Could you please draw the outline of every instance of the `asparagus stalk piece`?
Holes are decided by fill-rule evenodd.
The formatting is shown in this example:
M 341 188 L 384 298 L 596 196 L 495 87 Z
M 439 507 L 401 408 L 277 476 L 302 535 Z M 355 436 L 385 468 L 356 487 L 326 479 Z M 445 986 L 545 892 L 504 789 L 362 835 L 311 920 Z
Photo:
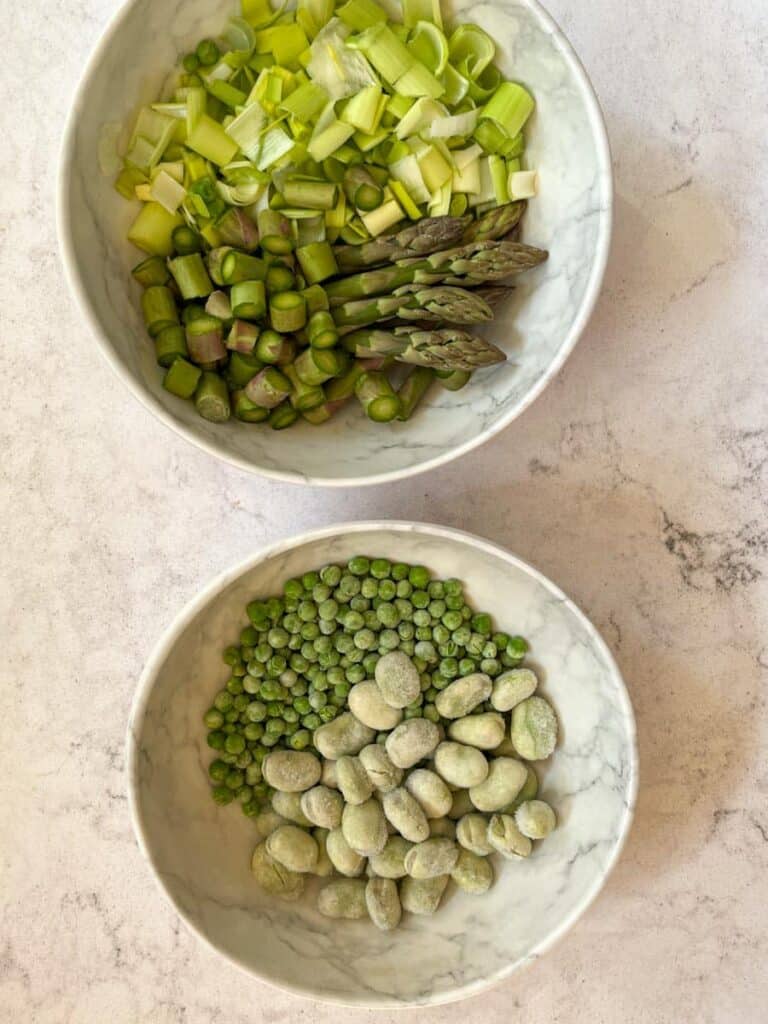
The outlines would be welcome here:
M 386 236 L 358 245 L 337 246 L 334 250 L 339 268 L 342 272 L 349 272 L 407 257 L 428 254 L 459 243 L 470 219 L 466 217 L 461 218 L 442 216 L 421 219 L 418 223 L 407 227 L 392 235 Z
M 447 328 L 427 330 L 418 325 L 410 324 L 387 330 L 372 328 L 360 330 L 345 337 L 345 346 L 358 358 L 368 358 L 378 355 L 390 355 L 397 361 L 444 370 L 472 370 L 504 361 L 506 357 L 502 351 L 483 339 L 456 328 Z
M 469 381 L 471 377 L 471 371 L 457 370 L 446 371 L 436 371 L 436 375 L 440 386 L 449 391 L 457 391 L 463 388 Z
M 359 378 L 355 386 L 355 393 L 368 417 L 375 422 L 389 422 L 397 417 L 400 411 L 401 404 L 398 396 L 394 391 L 386 375 L 380 371 L 368 371 Z
M 333 317 L 338 327 L 361 326 L 393 318 L 412 320 L 447 321 L 458 323 L 483 323 L 491 320 L 493 316 L 492 308 L 476 293 L 454 287 L 442 286 L 423 288 L 416 286 L 405 286 L 396 290 L 392 295 L 347 302 L 334 309 Z
M 372 296 L 387 294 L 407 284 L 442 284 L 472 287 L 500 280 L 540 264 L 547 258 L 547 252 L 527 245 L 501 241 L 480 241 L 415 259 L 401 259 L 390 265 L 337 280 L 325 285 L 326 292 L 331 300 L 357 299 Z
M 486 240 L 495 240 L 503 238 L 517 225 L 524 211 L 526 205 L 525 201 L 517 201 L 491 209 L 469 224 L 464 233 L 462 239 L 463 243 Z
M 225 382 L 218 374 L 206 371 L 202 374 L 193 397 L 198 414 L 211 422 L 218 423 L 226 422 L 230 418 L 231 412 L 229 393 Z
M 417 366 L 409 374 L 398 391 L 398 397 L 400 398 L 401 408 L 397 418 L 402 421 L 407 421 L 428 390 L 435 378 L 435 371 L 429 367 Z

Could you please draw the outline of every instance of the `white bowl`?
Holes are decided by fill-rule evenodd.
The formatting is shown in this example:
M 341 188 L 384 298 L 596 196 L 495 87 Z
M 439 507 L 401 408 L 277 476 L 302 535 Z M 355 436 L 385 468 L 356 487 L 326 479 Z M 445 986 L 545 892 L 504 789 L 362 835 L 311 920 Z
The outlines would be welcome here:
M 355 402 L 320 429 L 303 423 L 283 432 L 233 421 L 223 426 L 201 420 L 192 405 L 166 393 L 139 311 L 139 289 L 128 273 L 141 256 L 124 238 L 136 210 L 113 190 L 112 180 L 99 171 L 98 150 L 105 125 L 130 124 L 139 105 L 155 98 L 176 58 L 205 33 L 217 34 L 237 5 L 231 0 L 129 0 L 101 39 L 87 68 L 72 109 L 61 159 L 59 222 L 62 253 L 71 285 L 96 339 L 113 368 L 148 409 L 193 443 L 244 469 L 280 479 L 334 486 L 370 484 L 400 478 L 440 465 L 476 447 L 510 423 L 544 388 L 572 350 L 595 304 L 607 260 L 611 226 L 612 188 L 610 158 L 604 123 L 589 80 L 565 37 L 535 0 L 499 0 L 491 6 L 458 0 L 455 18 L 478 22 L 498 43 L 501 69 L 529 85 L 538 104 L 529 132 L 528 161 L 540 174 L 540 196 L 530 204 L 523 223 L 523 240 L 550 249 L 548 264 L 518 279 L 518 288 L 487 335 L 510 356 L 506 366 L 482 372 L 459 394 L 434 391 L 409 423 L 384 426 L 366 422 Z
M 619 672 L 597 630 L 562 592 L 534 569 L 502 549 L 466 533 L 426 524 L 372 522 L 338 525 L 280 542 L 213 580 L 179 615 L 159 642 L 144 671 L 135 698 L 127 739 L 129 799 L 136 836 L 158 883 L 189 927 L 218 952 L 260 979 L 296 993 L 325 1001 L 371 1007 L 438 1004 L 478 993 L 539 956 L 567 931 L 598 893 L 619 854 L 630 825 L 636 793 L 637 761 L 633 712 Z M 494 613 L 498 627 L 527 636 L 544 691 L 555 705 L 562 728 L 558 748 L 549 762 L 538 762 L 542 794 L 558 810 L 559 826 L 527 861 L 498 865 L 495 885 L 483 898 L 454 892 L 432 918 L 408 917 L 395 933 L 379 933 L 370 923 L 331 921 L 320 916 L 309 899 L 287 904 L 260 891 L 249 876 L 249 860 L 255 841 L 253 824 L 234 807 L 218 808 L 211 799 L 205 768 L 211 758 L 201 717 L 227 676 L 219 653 L 247 622 L 243 608 L 249 600 L 279 592 L 286 578 L 361 553 L 427 565 L 437 576 L 462 578 L 473 606 Z

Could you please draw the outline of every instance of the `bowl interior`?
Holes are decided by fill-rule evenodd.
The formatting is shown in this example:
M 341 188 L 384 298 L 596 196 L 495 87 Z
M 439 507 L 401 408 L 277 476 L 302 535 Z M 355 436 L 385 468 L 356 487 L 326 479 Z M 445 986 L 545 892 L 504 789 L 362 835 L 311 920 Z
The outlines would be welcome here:
M 604 644 L 586 618 L 546 579 L 501 550 L 470 536 L 439 528 L 356 524 L 337 533 L 326 530 L 292 546 L 282 545 L 214 584 L 186 610 L 161 643 L 140 685 L 129 734 L 130 788 L 137 834 L 164 890 L 189 924 L 220 952 L 268 982 L 321 999 L 365 1005 L 441 1002 L 458 998 L 486 986 L 539 954 L 573 922 L 598 890 L 619 851 L 630 820 L 635 786 L 634 728 L 631 709 L 620 676 Z M 557 810 L 560 826 L 525 862 L 499 864 L 496 883 L 484 898 L 453 892 L 433 918 L 410 917 L 395 933 L 381 934 L 369 924 L 330 921 L 318 915 L 310 898 L 288 905 L 264 894 L 249 879 L 249 857 L 255 842 L 253 824 L 234 807 L 219 808 L 211 802 L 205 769 L 211 758 L 200 718 L 227 677 L 219 654 L 246 623 L 244 604 L 279 591 L 285 578 L 361 552 L 426 564 L 437 576 L 464 579 L 472 605 L 492 611 L 500 628 L 524 634 L 532 645 L 532 658 L 561 720 L 561 743 L 551 761 L 538 763 L 543 795 Z
M 590 311 L 602 278 L 610 228 L 610 166 L 602 121 L 587 79 L 563 36 L 533 0 L 506 0 L 479 6 L 463 0 L 454 6 L 456 19 L 469 18 L 484 27 L 498 43 L 498 59 L 504 73 L 529 85 L 538 103 L 529 131 L 528 162 L 540 173 L 540 194 L 524 216 L 523 240 L 550 249 L 549 263 L 518 280 L 517 289 L 486 334 L 509 354 L 504 367 L 479 373 L 458 395 L 432 389 L 427 405 L 407 423 L 381 427 L 365 420 L 354 402 L 319 430 L 303 422 L 285 433 L 233 422 L 223 426 L 206 423 L 190 404 L 167 394 L 139 313 L 139 290 L 128 274 L 140 255 L 124 238 L 136 210 L 113 191 L 113 177 L 99 172 L 99 156 L 115 152 L 108 132 L 118 124 L 129 130 L 139 105 L 155 99 L 178 55 L 205 34 L 216 34 L 236 8 L 235 0 L 189 0 L 181 7 L 173 0 L 132 0 L 106 34 L 91 63 L 73 111 L 62 158 L 61 233 L 64 255 L 74 288 L 111 363 L 147 407 L 195 443 L 247 469 L 291 479 L 333 483 L 370 482 L 425 469 L 467 450 L 509 422 L 543 387 L 569 353 Z

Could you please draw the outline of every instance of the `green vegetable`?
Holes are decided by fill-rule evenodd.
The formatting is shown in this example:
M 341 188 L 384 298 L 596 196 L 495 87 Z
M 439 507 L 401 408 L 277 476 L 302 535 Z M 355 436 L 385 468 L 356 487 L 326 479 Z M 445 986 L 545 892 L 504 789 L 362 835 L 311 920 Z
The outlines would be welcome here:
M 503 352 L 483 339 L 458 329 L 441 329 L 425 330 L 415 325 L 404 325 L 388 331 L 370 328 L 357 331 L 344 337 L 345 345 L 357 358 L 380 356 L 390 356 L 398 361 L 445 370 L 471 370 L 503 361 L 506 357 Z

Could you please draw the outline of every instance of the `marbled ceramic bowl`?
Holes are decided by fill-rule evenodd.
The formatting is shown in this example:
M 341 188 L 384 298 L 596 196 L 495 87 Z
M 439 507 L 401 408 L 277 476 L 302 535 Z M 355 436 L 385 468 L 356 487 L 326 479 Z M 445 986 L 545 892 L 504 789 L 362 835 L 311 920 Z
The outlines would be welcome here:
M 303 423 L 284 433 L 236 422 L 217 426 L 200 419 L 193 406 L 166 393 L 140 316 L 139 290 L 128 273 L 139 255 L 124 239 L 135 210 L 114 191 L 111 180 L 99 171 L 99 146 L 105 124 L 132 124 L 138 106 L 155 98 L 178 55 L 205 34 L 216 34 L 238 5 L 231 0 L 129 0 L 97 46 L 74 103 L 62 155 L 59 213 L 61 245 L 71 284 L 100 347 L 115 370 L 147 408 L 190 441 L 244 469 L 292 481 L 344 486 L 382 482 L 426 470 L 467 452 L 506 426 L 537 396 L 562 365 L 580 335 L 596 301 L 608 255 L 612 198 L 610 158 L 603 120 L 587 76 L 562 33 L 535 0 L 501 0 L 489 5 L 457 0 L 455 18 L 477 22 L 496 39 L 501 70 L 529 85 L 538 103 L 529 129 L 528 161 L 540 174 L 540 195 L 525 214 L 523 240 L 550 249 L 549 263 L 520 279 L 518 288 L 487 334 L 508 353 L 509 361 L 502 368 L 482 372 L 459 394 L 433 389 L 426 404 L 408 424 L 376 425 L 365 420 L 355 402 L 320 429 Z
M 563 593 L 534 569 L 498 547 L 468 534 L 433 525 L 373 522 L 331 527 L 276 544 L 212 581 L 180 614 L 156 646 L 139 684 L 127 737 L 130 804 L 137 838 L 161 888 L 190 928 L 221 954 L 260 979 L 302 995 L 328 1001 L 370 1007 L 437 1004 L 476 994 L 539 956 L 571 926 L 596 895 L 617 858 L 630 825 L 636 790 L 637 768 L 633 713 L 619 671 L 596 629 Z M 220 808 L 211 801 L 206 769 L 211 758 L 201 717 L 227 676 L 220 652 L 247 623 L 243 608 L 249 600 L 279 592 L 285 579 L 359 553 L 425 564 L 439 577 L 461 577 L 473 606 L 494 612 L 499 627 L 527 636 L 543 690 L 556 707 L 561 725 L 559 746 L 550 761 L 537 763 L 542 795 L 558 810 L 559 826 L 527 861 L 497 864 L 498 879 L 482 898 L 452 891 L 434 917 L 406 917 L 397 932 L 383 934 L 370 923 L 332 921 L 318 915 L 311 897 L 287 904 L 260 891 L 250 877 L 249 860 L 255 841 L 253 824 L 234 806 Z

